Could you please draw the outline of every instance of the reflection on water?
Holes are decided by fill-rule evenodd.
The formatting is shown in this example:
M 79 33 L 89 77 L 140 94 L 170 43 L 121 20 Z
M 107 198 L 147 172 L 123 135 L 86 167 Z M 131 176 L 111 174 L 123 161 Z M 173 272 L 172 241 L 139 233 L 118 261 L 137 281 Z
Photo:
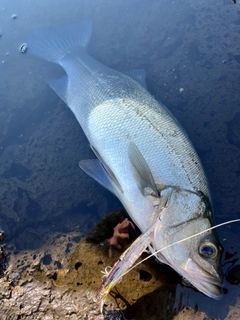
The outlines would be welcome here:
M 134 0 L 128 3 L 122 0 L 116 2 L 87 0 L 64 0 L 48 2 L 23 0 L 21 3 L 3 0 L 0 6 L 0 68 L 1 72 L 0 95 L 0 227 L 7 235 L 8 245 L 18 252 L 22 250 L 36 250 L 47 242 L 46 235 L 57 233 L 66 235 L 74 233 L 66 249 L 68 254 L 72 249 L 70 243 L 77 235 L 84 237 L 104 215 L 120 205 L 115 198 L 80 171 L 78 164 L 80 159 L 93 157 L 81 129 L 67 108 L 46 85 L 43 79 L 60 77 L 62 70 L 21 53 L 27 49 L 24 42 L 33 30 L 70 24 L 88 17 L 93 21 L 94 31 L 89 50 L 96 59 L 121 71 L 137 68 L 146 69 L 148 87 L 153 95 L 167 105 L 187 131 L 203 162 L 211 187 L 215 208 L 215 219 L 217 223 L 239 217 L 240 210 L 239 185 L 240 160 L 239 127 L 239 51 L 237 45 L 240 41 L 239 4 L 229 0 L 211 2 L 207 1 L 195 2 L 184 0 L 172 2 L 140 1 Z M 214 301 L 191 289 L 178 285 L 171 292 L 171 308 L 178 311 L 186 305 L 204 312 L 210 317 L 224 319 L 239 301 L 239 224 L 219 228 L 219 238 L 225 249 L 222 260 L 225 279 L 223 301 Z M 151 293 L 149 300 L 161 299 L 162 290 Z M 48 265 L 51 257 L 45 256 L 42 261 L 44 265 Z M 146 299 L 142 298 L 138 304 L 144 304 Z

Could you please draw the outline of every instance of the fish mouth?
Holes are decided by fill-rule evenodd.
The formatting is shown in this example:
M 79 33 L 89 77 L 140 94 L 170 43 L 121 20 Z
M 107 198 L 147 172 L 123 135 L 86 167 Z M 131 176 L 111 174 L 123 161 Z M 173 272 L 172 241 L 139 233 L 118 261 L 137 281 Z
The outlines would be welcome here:
M 216 275 L 214 275 L 208 272 L 201 267 L 201 266 L 191 259 L 188 259 L 187 263 L 184 269 L 184 273 L 187 280 L 189 280 L 192 285 L 207 296 L 216 300 L 220 300 L 221 299 L 223 295 L 222 290 L 222 280 L 220 276 L 216 273 Z

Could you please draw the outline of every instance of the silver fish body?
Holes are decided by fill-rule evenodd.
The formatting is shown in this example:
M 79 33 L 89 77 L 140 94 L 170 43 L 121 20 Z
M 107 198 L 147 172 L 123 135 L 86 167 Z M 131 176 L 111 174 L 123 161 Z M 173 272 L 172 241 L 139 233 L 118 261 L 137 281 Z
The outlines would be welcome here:
M 201 163 L 186 133 L 165 106 L 155 100 L 146 89 L 144 71 L 136 70 L 123 74 L 105 66 L 93 59 L 85 52 L 91 33 L 91 25 L 89 21 L 84 21 L 78 26 L 73 26 L 57 31 L 42 31 L 34 33 L 28 41 L 28 51 L 33 54 L 59 64 L 65 69 L 66 75 L 61 79 L 49 81 L 49 84 L 71 109 L 86 135 L 98 159 L 81 161 L 80 165 L 86 172 L 118 197 L 134 221 L 143 233 L 148 229 L 155 219 L 159 220 L 151 242 L 149 246 L 152 251 L 156 251 L 173 242 L 207 229 L 213 222 L 209 189 Z M 191 241 L 180 243 L 158 254 L 158 260 L 168 264 L 186 278 L 196 287 L 207 295 L 216 299 L 221 296 L 221 278 L 219 269 L 220 249 L 216 235 L 211 230 Z M 160 214 L 158 208 L 165 205 L 167 210 Z

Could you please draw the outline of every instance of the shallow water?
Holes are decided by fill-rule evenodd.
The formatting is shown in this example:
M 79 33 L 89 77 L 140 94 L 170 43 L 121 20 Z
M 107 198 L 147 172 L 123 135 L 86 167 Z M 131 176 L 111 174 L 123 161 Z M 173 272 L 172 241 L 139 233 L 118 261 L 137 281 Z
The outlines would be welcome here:
M 0 227 L 6 232 L 9 243 L 13 242 L 19 250 L 41 246 L 41 238 L 36 241 L 33 231 L 31 237 L 26 238 L 24 233 L 27 228 L 49 227 L 49 232 L 79 232 L 83 237 L 103 215 L 119 206 L 118 200 L 78 169 L 78 160 L 93 156 L 78 124 L 70 112 L 43 80 L 47 78 L 57 78 L 62 72 L 58 67 L 20 52 L 19 49 L 33 30 L 52 27 L 57 28 L 89 17 L 93 23 L 93 34 L 89 49 L 91 55 L 106 65 L 121 71 L 137 68 L 145 68 L 149 91 L 169 108 L 186 130 L 199 154 L 207 173 L 214 201 L 216 223 L 240 217 L 239 179 L 240 171 L 240 132 L 239 128 L 240 98 L 239 94 L 240 70 L 239 44 L 240 40 L 240 2 L 234 3 L 230 0 L 206 1 L 196 2 L 184 0 L 167 2 L 150 0 L 114 1 L 75 0 L 41 1 L 18 1 L 2 0 L 0 6 L 0 163 Z M 230 305 L 234 306 L 240 293 L 238 265 L 239 253 L 239 223 L 219 229 L 219 237 L 225 249 L 222 261 L 224 273 L 235 267 L 225 282 L 225 295 L 221 302 L 212 300 L 188 288 L 177 286 L 174 308 L 179 309 L 187 305 L 205 312 L 211 317 L 223 319 L 227 316 Z

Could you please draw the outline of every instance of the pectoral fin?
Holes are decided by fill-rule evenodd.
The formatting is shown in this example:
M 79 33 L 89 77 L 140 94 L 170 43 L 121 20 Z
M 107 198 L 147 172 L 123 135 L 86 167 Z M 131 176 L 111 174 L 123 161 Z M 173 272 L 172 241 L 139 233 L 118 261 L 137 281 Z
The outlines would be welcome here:
M 89 159 L 87 160 L 81 160 L 79 163 L 79 167 L 86 173 L 95 180 L 101 185 L 117 196 L 118 191 L 118 187 L 115 182 L 108 173 L 98 159 Z
M 106 171 L 111 181 L 115 182 L 114 183 L 121 192 L 123 193 L 122 187 L 121 186 L 116 177 L 111 169 L 107 164 L 103 158 L 102 158 L 100 154 L 96 149 L 96 148 L 91 145 L 91 149 L 92 149 L 96 156 L 100 161 L 102 165 Z
M 159 196 L 155 182 L 153 176 L 149 167 L 146 161 L 141 153 L 137 147 L 134 143 L 130 142 L 128 150 L 129 156 L 130 161 L 133 167 L 133 172 L 138 186 L 143 195 L 150 195 L 154 196 L 159 197 Z

